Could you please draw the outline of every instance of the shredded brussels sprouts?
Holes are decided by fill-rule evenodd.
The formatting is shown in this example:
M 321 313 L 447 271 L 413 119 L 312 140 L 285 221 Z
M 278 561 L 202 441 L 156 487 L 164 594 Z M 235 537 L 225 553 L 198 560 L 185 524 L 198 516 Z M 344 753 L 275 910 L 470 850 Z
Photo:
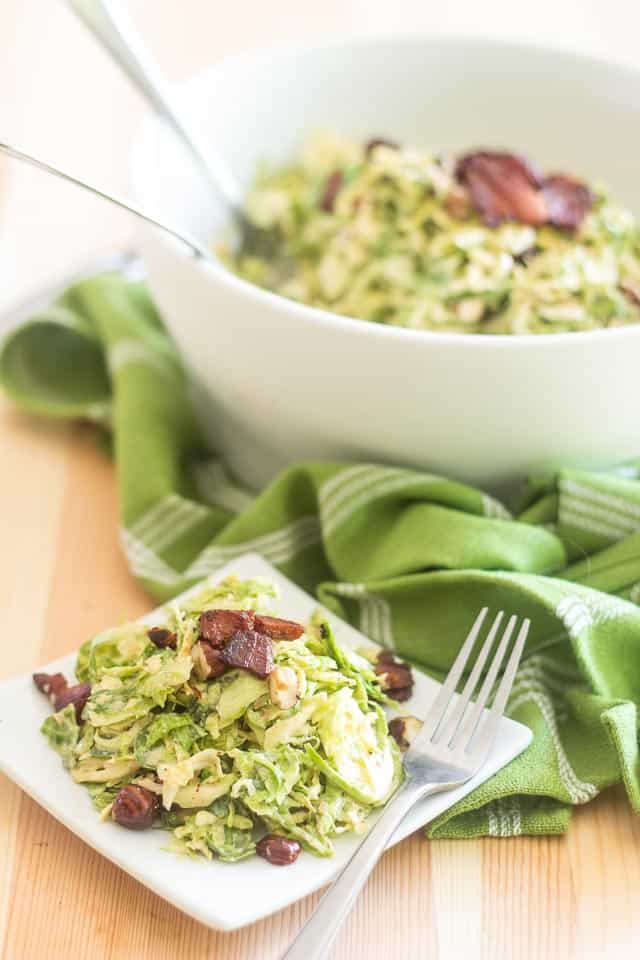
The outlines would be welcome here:
M 218 679 L 198 680 L 193 668 L 201 612 L 212 609 L 254 611 L 268 618 L 274 613 L 278 595 L 272 583 L 260 579 L 241 581 L 231 577 L 215 587 L 206 587 L 183 604 L 166 607 L 166 626 L 171 632 L 175 647 L 158 648 L 151 640 L 145 627 L 136 622 L 101 634 L 83 646 L 77 658 L 77 679 L 91 683 L 91 693 L 78 723 L 73 705 L 47 718 L 42 729 L 77 783 L 84 783 L 103 818 L 109 818 L 122 788 L 133 784 L 156 796 L 159 815 L 155 823 L 171 832 L 170 850 L 233 862 L 253 854 L 261 834 L 272 833 L 297 841 L 303 848 L 323 857 L 333 854 L 332 839 L 344 832 L 364 830 L 367 815 L 394 792 L 402 776 L 398 748 L 390 736 L 380 705 L 388 701 L 370 661 L 338 646 L 329 625 L 318 615 L 296 640 L 272 640 L 275 669 L 286 667 L 285 678 L 293 678 L 296 689 L 294 705 L 284 709 L 272 701 L 270 682 L 242 668 L 228 669 Z
M 633 214 L 610 199 L 603 187 L 592 187 L 593 204 L 576 231 L 511 221 L 489 227 L 469 203 L 455 174 L 454 162 L 425 150 L 403 148 L 377 140 L 365 145 L 324 135 L 309 138 L 297 163 L 280 171 L 261 170 L 247 201 L 247 215 L 258 226 L 271 229 L 281 239 L 275 255 L 269 259 L 247 252 L 220 251 L 231 268 L 249 281 L 294 300 L 359 319 L 420 330 L 467 332 L 479 334 L 532 334 L 609 328 L 640 321 L 640 232 Z

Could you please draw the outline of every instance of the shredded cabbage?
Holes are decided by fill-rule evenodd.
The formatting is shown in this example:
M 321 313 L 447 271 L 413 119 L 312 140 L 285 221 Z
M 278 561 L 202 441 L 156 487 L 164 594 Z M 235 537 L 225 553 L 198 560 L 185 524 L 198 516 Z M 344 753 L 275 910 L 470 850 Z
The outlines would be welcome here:
M 295 300 L 355 318 L 414 329 L 495 334 L 522 334 L 593 330 L 640 322 L 640 231 L 633 214 L 611 200 L 605 188 L 595 186 L 595 205 L 575 234 L 547 225 L 537 228 L 512 222 L 489 228 L 472 210 L 461 215 L 448 201 L 458 190 L 451 161 L 425 150 L 391 147 L 381 143 L 372 149 L 324 134 L 309 138 L 297 163 L 282 170 L 261 170 L 247 201 L 247 215 L 256 225 L 273 231 L 280 241 L 275 255 L 267 259 L 247 250 L 220 252 L 230 267 L 251 282 Z M 340 184 L 330 210 L 322 207 L 329 177 L 338 175 Z
M 298 699 L 294 707 L 282 709 L 271 701 L 268 683 L 243 669 L 230 670 L 214 681 L 197 680 L 190 652 L 198 638 L 199 613 L 210 608 L 249 609 L 268 615 L 277 613 L 277 592 L 272 583 L 261 579 L 242 581 L 230 577 L 216 587 L 206 587 L 183 604 L 166 607 L 166 626 L 176 634 L 176 648 L 158 649 L 148 638 L 146 628 L 134 623 L 101 634 L 83 646 L 77 661 L 76 676 L 92 683 L 91 695 L 78 725 L 73 705 L 49 717 L 41 728 L 77 783 L 84 783 L 103 818 L 107 818 L 118 792 L 125 784 L 137 784 L 156 794 L 163 805 L 159 825 L 171 832 L 170 849 L 190 855 L 232 861 L 251 855 L 261 834 L 271 831 L 298 841 L 304 848 L 322 857 L 333 854 L 333 838 L 347 831 L 362 831 L 371 809 L 384 803 L 400 782 L 402 774 L 398 750 L 379 705 L 388 701 L 368 660 L 338 645 L 328 623 L 317 615 L 296 641 L 273 641 L 275 665 L 290 667 L 297 679 Z

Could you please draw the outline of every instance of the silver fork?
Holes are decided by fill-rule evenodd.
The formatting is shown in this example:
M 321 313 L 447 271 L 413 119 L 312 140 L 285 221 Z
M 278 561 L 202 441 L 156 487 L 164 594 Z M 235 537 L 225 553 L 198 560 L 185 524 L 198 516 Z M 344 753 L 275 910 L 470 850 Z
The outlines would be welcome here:
M 496 640 L 504 614 L 500 611 L 494 619 L 460 695 L 456 698 L 456 690 L 489 610 L 485 607 L 479 613 L 417 736 L 404 757 L 405 779 L 385 808 L 375 824 L 331 886 L 285 955 L 283 960 L 320 960 L 324 958 L 356 898 L 399 824 L 413 805 L 424 797 L 462 785 L 479 771 L 490 750 L 511 689 L 530 625 L 528 618 L 522 622 L 490 708 L 485 712 L 518 621 L 515 615 L 510 617 L 498 644 L 475 701 L 471 699 Z

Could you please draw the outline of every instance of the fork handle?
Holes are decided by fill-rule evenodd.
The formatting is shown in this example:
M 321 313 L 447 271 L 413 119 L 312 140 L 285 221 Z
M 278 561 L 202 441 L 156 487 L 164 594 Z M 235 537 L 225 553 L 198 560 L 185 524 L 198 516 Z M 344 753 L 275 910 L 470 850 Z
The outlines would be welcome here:
M 323 897 L 317 907 L 284 956 L 282 960 L 324 960 L 343 922 L 352 908 L 354 902 L 393 834 L 405 815 L 417 801 L 426 795 L 443 789 L 443 784 L 427 784 L 417 785 L 407 778 L 385 808 L 377 821 Z

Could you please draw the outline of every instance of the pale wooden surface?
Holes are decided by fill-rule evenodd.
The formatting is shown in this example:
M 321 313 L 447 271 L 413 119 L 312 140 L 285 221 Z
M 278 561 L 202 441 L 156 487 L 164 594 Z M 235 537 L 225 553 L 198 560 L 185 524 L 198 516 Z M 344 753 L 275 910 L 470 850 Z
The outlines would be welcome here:
M 341 960 L 392 960 L 476 958 L 487 960 L 586 960 L 635 956 L 640 942 L 640 819 L 632 817 L 620 793 L 613 791 L 576 813 L 569 837 L 429 843 L 421 835 L 410 838 L 384 857 L 350 919 L 333 955 Z M 29 669 L 76 648 L 88 635 L 113 622 L 143 613 L 152 603 L 130 578 L 118 546 L 115 477 L 110 463 L 97 451 L 88 428 L 45 427 L 8 409 L 0 401 L 0 527 L 3 543 L 0 559 L 2 653 L 0 678 Z M 99 960 L 199 960 L 276 960 L 313 906 L 314 896 L 271 918 L 235 934 L 215 934 L 179 913 L 90 850 L 0 775 L 0 957 L 5 960 L 66 960 L 83 957 Z
M 384 857 L 345 929 L 333 955 L 341 960 L 456 960 L 586 960 L 635 956 L 640 942 L 640 821 L 633 818 L 616 790 L 576 813 L 569 837 L 432 843 L 415 836 Z M 84 430 L 39 425 L 10 411 L 0 401 L 0 628 L 2 635 L 1 677 L 24 671 L 77 647 L 93 631 L 149 608 L 151 602 L 130 579 L 118 547 L 114 474 Z M 314 897 L 238 934 L 216 934 L 185 918 L 88 849 L 0 776 L 0 957 L 4 960 L 170 960 L 269 960 L 277 958 L 314 905 Z M 246 47 L 359 30 L 459 29 L 528 36 L 599 50 L 630 60 L 636 59 L 640 7 L 625 0 L 538 0 L 535 17 L 523 17 L 521 6 L 508 0 L 460 0 L 455 4 L 430 4 L 418 0 L 235 0 L 230 4 L 198 0 L 132 0 L 130 5 L 170 76 L 179 77 L 228 52 Z M 2 133 L 122 192 L 127 189 L 127 150 L 142 108 L 104 56 L 91 46 L 60 0 L 2 0 L 0 7 L 0 109 Z M 128 242 L 131 225 L 120 215 L 29 170 L 0 164 L 0 304 L 14 301 L 71 266 Z

